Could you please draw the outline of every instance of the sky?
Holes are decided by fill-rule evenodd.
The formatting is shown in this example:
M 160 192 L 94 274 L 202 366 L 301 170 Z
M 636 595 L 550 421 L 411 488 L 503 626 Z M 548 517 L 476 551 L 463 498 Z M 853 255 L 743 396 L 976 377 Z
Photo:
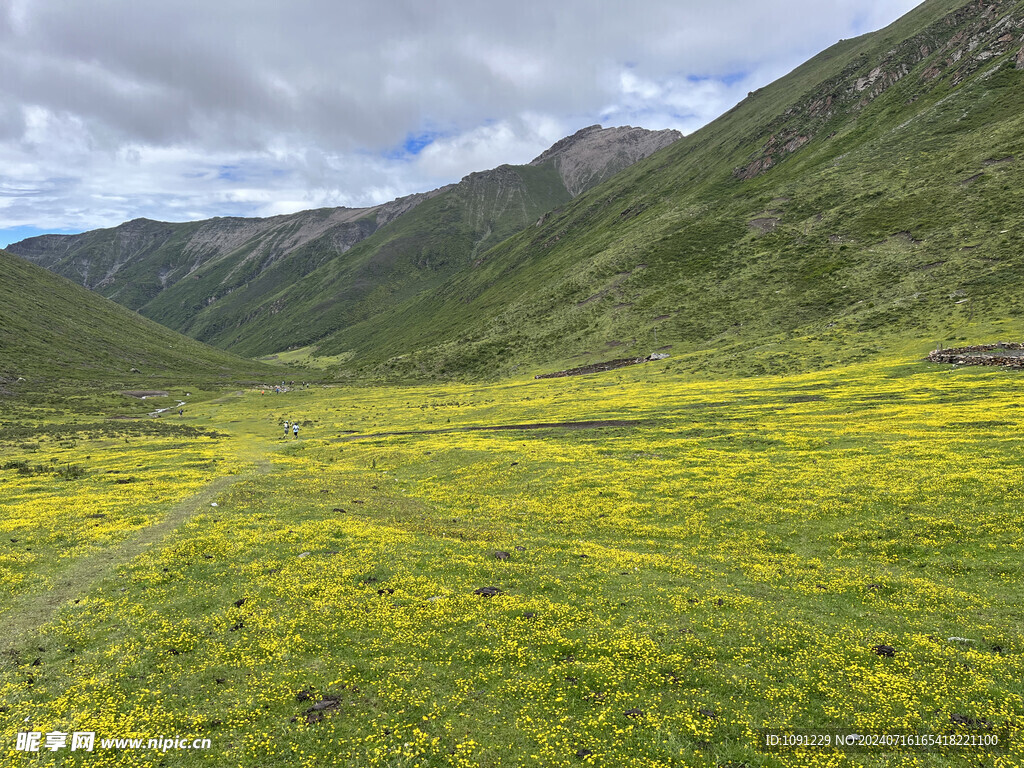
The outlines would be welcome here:
M 0 247 L 35 234 L 105 228 L 138 217 L 176 222 L 221 216 L 267 216 L 326 206 L 365 207 L 460 180 L 472 171 L 529 161 L 559 139 L 591 124 L 673 128 L 689 134 L 834 42 L 886 26 L 917 4 L 916 0 L 520 0 L 503 3 L 469 0 L 1 0 L 0 5 Z

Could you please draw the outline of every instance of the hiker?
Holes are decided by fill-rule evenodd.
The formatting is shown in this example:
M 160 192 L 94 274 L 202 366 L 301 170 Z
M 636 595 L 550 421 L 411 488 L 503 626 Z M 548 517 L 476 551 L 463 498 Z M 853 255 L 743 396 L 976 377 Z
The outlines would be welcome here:
M 285 420 L 284 425 L 284 437 L 287 438 L 289 433 L 289 428 L 290 426 L 289 421 Z
M 183 409 L 179 409 L 179 415 L 180 417 L 183 416 Z
M 297 439 L 298 437 L 299 429 L 299 425 L 296 421 L 293 425 L 294 438 Z

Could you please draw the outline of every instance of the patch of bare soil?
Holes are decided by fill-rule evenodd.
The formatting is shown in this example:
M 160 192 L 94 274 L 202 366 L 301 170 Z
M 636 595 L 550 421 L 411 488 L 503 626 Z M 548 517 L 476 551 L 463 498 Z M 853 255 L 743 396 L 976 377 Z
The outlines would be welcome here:
M 539 374 L 534 377 L 536 379 L 557 378 L 578 375 L 603 372 L 655 360 L 665 359 L 670 355 L 662 353 L 656 353 L 646 357 L 628 358 L 618 359 L 545 374 Z
M 748 227 L 762 234 L 768 233 L 774 230 L 778 225 L 780 221 L 778 218 L 772 217 L 763 217 L 753 219 L 748 222 Z
M 651 423 L 646 420 L 592 420 L 590 421 L 560 422 L 526 423 L 522 424 L 454 427 L 425 430 L 401 431 L 356 435 L 338 438 L 336 442 L 395 436 L 403 436 L 481 431 L 529 430 L 548 429 L 581 429 L 611 427 L 629 427 Z

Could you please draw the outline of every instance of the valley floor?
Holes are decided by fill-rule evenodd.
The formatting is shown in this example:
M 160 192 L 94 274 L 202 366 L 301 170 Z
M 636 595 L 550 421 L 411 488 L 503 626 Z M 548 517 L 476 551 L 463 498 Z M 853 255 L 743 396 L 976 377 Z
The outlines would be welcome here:
M 0 428 L 0 751 L 5 765 L 326 766 L 1015 766 L 1024 763 L 1024 618 L 1021 613 L 1024 434 L 1019 371 L 948 368 L 907 361 L 780 378 L 689 383 L 655 363 L 594 376 L 473 386 L 297 389 L 280 395 L 247 390 L 193 405 L 148 431 L 137 424 L 28 411 Z M 956 734 L 1002 742 L 1000 749 L 765 749 L 765 729 L 811 733 Z M 95 733 L 94 748 L 71 750 L 74 732 Z M 283 421 L 300 422 L 300 437 L 284 437 Z M 39 753 L 22 750 L 30 733 L 40 734 Z M 148 737 L 185 740 L 152 748 Z M 103 740 L 141 737 L 141 747 Z

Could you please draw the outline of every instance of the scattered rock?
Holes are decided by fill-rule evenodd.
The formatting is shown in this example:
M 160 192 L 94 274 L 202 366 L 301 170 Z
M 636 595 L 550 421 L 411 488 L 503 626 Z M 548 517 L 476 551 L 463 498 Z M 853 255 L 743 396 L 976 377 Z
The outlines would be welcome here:
M 244 621 L 239 620 L 234 626 L 230 627 L 229 631 L 237 631 L 244 627 Z
M 297 557 L 301 559 L 302 558 L 308 557 L 311 553 L 310 551 L 307 551 L 300 553 Z
M 382 588 L 377 590 L 377 594 L 381 596 L 385 595 L 390 595 L 394 594 L 394 588 Z
M 998 343 L 936 350 L 930 353 L 926 359 L 931 362 L 958 365 L 993 365 L 1019 369 L 1024 367 L 1024 344 L 1011 342 L 1000 342 Z M 965 295 L 965 291 L 959 290 L 950 294 L 949 298 L 957 298 Z
M 950 719 L 953 724 L 965 726 L 969 728 L 974 728 L 991 729 L 991 724 L 983 718 L 975 718 L 961 714 L 954 713 L 950 715 Z
M 473 594 L 486 597 L 491 597 L 503 594 L 502 590 L 496 587 L 490 586 L 485 586 L 475 590 Z
M 881 644 L 872 647 L 872 651 L 877 655 L 890 658 L 895 656 L 895 650 L 892 646 Z
M 576 753 L 576 758 L 582 760 L 594 754 L 590 749 L 584 748 L 579 748 Z
M 222 685 L 226 683 L 226 679 L 224 678 L 215 678 L 215 683 L 219 685 Z
M 762 234 L 768 233 L 774 230 L 780 222 L 780 219 L 773 217 L 760 217 L 748 221 L 748 227 L 753 230 Z
M 632 708 L 624 712 L 624 716 L 632 718 L 639 718 L 645 716 L 645 712 L 638 708 Z
M 244 597 L 234 602 L 234 606 L 238 608 L 242 607 L 247 601 L 247 598 Z
M 509 552 L 503 551 L 498 551 L 493 554 L 494 558 L 500 561 L 504 561 L 508 560 L 511 556 Z
M 345 509 L 335 507 L 337 508 L 333 508 L 332 512 L 345 514 L 347 513 Z
M 720 598 L 716 601 L 716 605 L 721 607 L 722 606 L 724 605 L 724 600 L 721 598 Z
M 539 374 L 534 376 L 535 379 L 557 378 L 571 376 L 603 372 L 613 370 L 624 367 L 648 362 L 651 358 L 643 357 L 617 359 L 583 366 L 575 368 L 544 374 Z
M 535 619 L 537 614 L 535 612 L 531 611 L 527 611 L 522 614 L 524 618 L 529 619 Z
M 336 707 L 339 703 L 338 700 L 330 698 L 326 698 L 317 702 L 312 706 L 310 711 L 322 711 Z
M 518 545 L 514 547 L 515 551 L 519 552 L 523 552 L 526 550 L 525 546 L 519 545 Z
M 701 708 L 697 711 L 703 716 L 712 719 L 717 719 L 719 715 L 715 711 L 705 708 Z

